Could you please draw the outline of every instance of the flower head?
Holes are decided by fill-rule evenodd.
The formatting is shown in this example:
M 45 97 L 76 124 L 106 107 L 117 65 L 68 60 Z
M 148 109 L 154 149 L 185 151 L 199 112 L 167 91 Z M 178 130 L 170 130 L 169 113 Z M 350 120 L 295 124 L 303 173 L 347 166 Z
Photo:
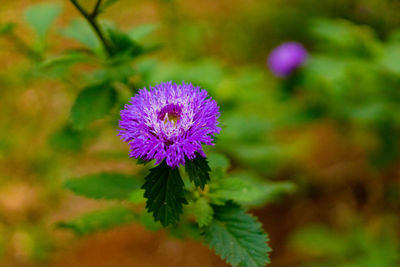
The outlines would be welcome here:
M 270 54 L 268 58 L 268 65 L 270 69 L 276 76 L 281 77 L 285 77 L 289 75 L 296 69 L 305 63 L 308 56 L 308 54 L 304 47 L 300 44 L 295 42 L 286 42 L 275 48 Z
M 185 165 L 185 158 L 192 159 L 196 158 L 196 152 L 205 158 L 205 155 L 202 149 L 202 144 L 212 145 L 213 135 L 220 132 L 217 120 L 220 114 L 216 101 L 208 97 L 208 92 L 190 84 L 179 84 L 168 82 L 159 84 L 149 90 L 145 88 L 140 90 L 131 100 L 120 113 L 121 115 L 119 135 L 121 139 L 129 143 L 131 151 L 130 156 L 148 161 L 148 160 L 156 159 L 156 164 L 161 163 L 165 158 L 167 165 L 174 168 L 180 164 Z

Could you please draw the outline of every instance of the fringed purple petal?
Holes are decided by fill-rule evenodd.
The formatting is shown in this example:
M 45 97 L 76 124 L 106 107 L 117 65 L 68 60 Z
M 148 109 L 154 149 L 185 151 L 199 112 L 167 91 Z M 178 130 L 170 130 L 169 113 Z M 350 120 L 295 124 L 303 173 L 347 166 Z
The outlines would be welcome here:
M 205 158 L 205 155 L 202 149 L 202 144 L 212 145 L 213 136 L 220 132 L 217 119 L 221 116 L 216 101 L 208 97 L 208 92 L 190 84 L 181 83 L 180 85 L 170 82 L 159 84 L 149 90 L 145 88 L 140 90 L 121 111 L 121 119 L 119 123 L 120 130 L 118 135 L 124 141 L 129 143 L 131 151 L 129 156 L 146 160 L 155 159 L 157 164 L 162 162 L 165 158 L 167 164 L 172 167 L 176 167 L 180 164 L 184 165 L 186 158 L 191 159 L 195 158 L 196 152 Z

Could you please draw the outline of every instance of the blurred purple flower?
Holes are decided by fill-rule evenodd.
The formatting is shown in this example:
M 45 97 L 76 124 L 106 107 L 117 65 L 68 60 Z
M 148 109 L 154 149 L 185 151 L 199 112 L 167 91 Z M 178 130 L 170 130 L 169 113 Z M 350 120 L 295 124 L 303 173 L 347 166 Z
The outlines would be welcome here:
M 286 42 L 275 48 L 270 54 L 268 58 L 268 65 L 270 69 L 276 76 L 280 77 L 284 77 L 288 76 L 295 70 L 299 67 L 304 64 L 308 57 L 308 54 L 306 50 L 301 44 L 294 42 Z
M 121 115 L 119 135 L 121 139 L 129 143 L 131 149 L 130 154 L 131 157 L 140 158 L 147 161 L 155 159 L 157 164 L 166 159 L 166 163 L 171 167 L 175 167 L 180 164 L 185 165 L 185 157 L 192 159 L 196 157 L 196 151 L 205 158 L 205 155 L 202 149 L 202 144 L 212 145 L 214 134 L 221 132 L 218 126 L 219 108 L 216 102 L 208 97 L 208 92 L 190 84 L 183 83 L 179 85 L 168 82 L 151 87 L 149 91 L 145 88 L 140 90 L 131 100 L 120 113 Z

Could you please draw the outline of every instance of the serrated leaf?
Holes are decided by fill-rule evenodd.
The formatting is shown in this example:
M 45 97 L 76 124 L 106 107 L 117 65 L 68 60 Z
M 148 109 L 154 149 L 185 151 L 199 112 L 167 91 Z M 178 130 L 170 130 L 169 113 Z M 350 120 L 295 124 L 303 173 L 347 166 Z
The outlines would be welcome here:
M 201 187 L 199 188 L 204 189 L 205 186 L 210 179 L 209 173 L 211 170 L 209 166 L 208 165 L 207 159 L 202 157 L 201 155 L 197 153 L 196 157 L 192 160 L 190 160 L 186 158 L 185 165 L 185 169 L 191 181 L 193 181 L 195 185 Z
M 44 38 L 50 26 L 60 13 L 61 9 L 61 5 L 54 3 L 42 3 L 36 4 L 31 6 L 26 9 L 25 14 L 25 18 L 29 25 L 34 29 L 36 33 L 39 38 Z
M 80 92 L 71 110 L 71 120 L 73 124 L 76 128 L 81 129 L 85 127 L 94 120 L 102 118 L 109 114 L 114 106 L 116 102 L 116 93 L 114 89 L 110 85 L 106 84 L 99 84 L 86 87 Z
M 248 214 L 240 207 L 232 203 L 228 203 L 223 206 L 214 206 L 214 221 L 205 229 L 204 236 L 205 243 L 217 253 L 220 257 L 233 266 L 248 267 L 259 267 L 264 266 L 270 262 L 268 254 L 271 250 L 267 243 L 268 239 L 266 234 L 263 231 L 260 223 L 252 215 Z
M 160 221 L 163 226 L 176 223 L 178 221 L 183 209 L 183 204 L 188 204 L 184 196 L 184 184 L 180 176 L 178 169 L 169 167 L 164 160 L 164 161 L 157 166 L 151 169 L 149 174 L 145 178 L 145 183 L 141 188 L 145 190 L 144 197 L 147 198 L 146 207 L 153 215 L 155 221 Z
M 193 213 L 200 228 L 208 225 L 212 222 L 214 212 L 212 208 L 208 202 L 205 198 L 198 198 L 193 204 Z
M 97 211 L 85 214 L 78 218 L 65 222 L 60 222 L 56 225 L 59 227 L 69 229 L 75 232 L 75 234 L 80 235 L 80 236 L 90 234 L 98 231 L 105 230 L 118 226 L 129 223 L 136 220 L 136 215 L 130 210 L 126 208 L 120 207 L 115 207 L 104 210 Z
M 97 199 L 102 199 L 125 200 L 129 198 L 131 193 L 135 190 L 139 189 L 140 185 L 138 181 L 134 178 L 128 175 L 116 173 L 100 173 L 96 174 L 90 175 L 84 177 L 67 180 L 63 186 L 76 194 L 87 197 Z

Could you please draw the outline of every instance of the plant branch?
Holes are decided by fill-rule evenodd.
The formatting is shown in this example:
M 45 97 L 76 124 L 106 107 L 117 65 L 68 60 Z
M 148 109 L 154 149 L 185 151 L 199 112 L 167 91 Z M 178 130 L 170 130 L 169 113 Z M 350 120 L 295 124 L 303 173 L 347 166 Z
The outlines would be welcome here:
M 93 18 L 95 18 L 98 14 L 99 8 L 101 5 L 102 0 L 97 0 L 96 4 L 91 14 L 89 15 Z
M 99 25 L 97 22 L 96 17 L 98 13 L 98 10 L 102 0 L 97 1 L 92 13 L 90 14 L 79 4 L 77 0 L 70 0 L 70 1 L 89 23 L 99 38 L 102 43 L 104 48 L 109 56 L 112 56 L 112 49 L 101 30 Z

